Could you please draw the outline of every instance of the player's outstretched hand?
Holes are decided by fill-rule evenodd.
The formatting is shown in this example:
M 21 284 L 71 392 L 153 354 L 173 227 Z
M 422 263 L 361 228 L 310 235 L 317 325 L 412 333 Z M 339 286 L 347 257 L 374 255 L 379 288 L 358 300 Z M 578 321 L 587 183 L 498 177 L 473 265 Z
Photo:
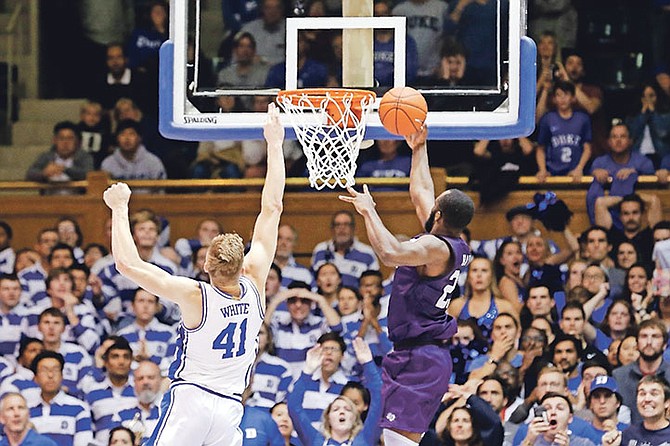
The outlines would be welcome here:
M 356 192 L 352 187 L 347 187 L 347 190 L 350 194 L 350 196 L 342 195 L 338 197 L 341 200 L 350 203 L 352 203 L 359 214 L 364 215 L 368 212 L 372 211 L 376 205 L 368 189 L 367 185 L 363 185 L 363 193 Z
M 415 150 L 425 146 L 426 145 L 427 135 L 428 133 L 427 126 L 424 124 L 418 131 L 409 135 L 405 136 L 405 139 L 407 143 L 412 150 Z
M 123 183 L 115 183 L 107 188 L 103 194 L 103 199 L 106 205 L 112 210 L 124 207 L 127 207 L 131 195 L 131 191 L 127 184 Z
M 264 126 L 264 136 L 268 144 L 268 148 L 275 147 L 283 142 L 285 132 L 279 118 L 280 114 L 278 107 L 274 103 L 270 103 L 268 106 L 267 120 Z
M 352 343 L 358 362 L 362 365 L 372 361 L 373 360 L 373 356 L 368 344 L 363 338 L 359 337 L 355 337 L 352 342 Z

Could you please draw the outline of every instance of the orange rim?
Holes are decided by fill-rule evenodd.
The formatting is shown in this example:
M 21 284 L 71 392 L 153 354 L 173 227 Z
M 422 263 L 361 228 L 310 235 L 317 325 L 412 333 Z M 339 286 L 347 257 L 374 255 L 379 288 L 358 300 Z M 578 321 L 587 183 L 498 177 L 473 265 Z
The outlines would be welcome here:
M 376 93 L 367 90 L 355 89 L 341 89 L 315 88 L 313 89 L 307 89 L 285 90 L 280 91 L 277 96 L 277 100 L 283 102 L 283 98 L 289 98 L 292 105 L 299 106 L 301 98 L 305 96 L 309 98 L 319 99 L 329 96 L 334 100 L 339 102 L 346 98 L 353 96 L 353 100 L 361 101 L 367 98 L 370 102 L 376 98 Z

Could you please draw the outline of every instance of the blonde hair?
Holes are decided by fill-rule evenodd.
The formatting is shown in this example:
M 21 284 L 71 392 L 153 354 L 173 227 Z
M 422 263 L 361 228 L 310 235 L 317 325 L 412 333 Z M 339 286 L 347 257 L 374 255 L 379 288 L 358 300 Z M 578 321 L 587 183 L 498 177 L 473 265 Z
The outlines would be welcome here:
M 218 234 L 212 241 L 208 249 L 209 260 L 210 262 L 209 273 L 215 275 L 232 276 L 238 273 L 241 269 L 244 257 L 244 245 L 242 237 L 235 233 Z
M 161 225 L 159 219 L 154 212 L 148 209 L 143 209 L 138 211 L 131 214 L 130 219 L 130 223 L 131 233 L 133 232 L 136 225 L 149 221 L 154 222 L 157 232 L 160 232 Z
M 472 260 L 471 264 L 476 261 L 485 261 L 490 269 L 491 275 L 491 281 L 488 288 L 491 293 L 496 299 L 500 299 L 502 295 L 498 287 L 497 283 L 495 270 L 493 262 L 487 257 L 476 257 Z M 468 276 L 466 280 L 464 297 L 468 298 L 472 297 L 473 293 L 472 288 L 470 284 L 470 268 L 468 271 Z
M 355 416 L 355 418 L 349 438 L 352 439 L 363 429 L 363 423 L 361 419 L 360 414 L 352 400 L 345 396 L 340 395 L 327 406 L 322 415 L 322 433 L 326 439 L 332 438 L 332 427 L 328 416 L 334 403 L 339 400 L 344 401 L 351 409 Z
M 88 110 L 88 109 L 92 109 L 96 112 L 101 114 L 103 110 L 101 104 L 97 102 L 91 101 L 86 101 L 81 105 L 80 109 L 80 113 L 82 113 Z

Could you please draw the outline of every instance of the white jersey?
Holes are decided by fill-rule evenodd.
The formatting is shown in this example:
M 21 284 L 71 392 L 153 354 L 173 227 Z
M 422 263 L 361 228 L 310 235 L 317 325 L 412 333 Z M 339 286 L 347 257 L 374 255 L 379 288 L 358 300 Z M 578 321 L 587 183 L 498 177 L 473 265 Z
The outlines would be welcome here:
M 194 329 L 187 329 L 181 322 L 177 342 L 175 358 L 170 368 L 170 377 L 175 383 L 183 382 L 195 385 L 225 397 L 241 401 L 242 393 L 249 383 L 258 348 L 258 335 L 264 316 L 261 304 L 261 294 L 251 280 L 242 276 L 239 281 L 242 295 L 237 299 L 219 290 L 208 283 L 200 282 L 203 307 L 203 315 L 200 325 Z

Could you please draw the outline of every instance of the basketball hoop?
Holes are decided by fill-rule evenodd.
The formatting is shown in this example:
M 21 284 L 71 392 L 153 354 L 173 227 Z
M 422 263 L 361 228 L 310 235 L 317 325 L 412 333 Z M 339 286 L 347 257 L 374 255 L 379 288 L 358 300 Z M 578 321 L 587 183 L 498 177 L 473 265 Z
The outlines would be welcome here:
M 367 116 L 375 101 L 376 96 L 374 92 L 351 89 L 298 89 L 278 92 L 277 101 L 288 115 L 297 137 L 306 155 L 310 186 L 318 190 L 327 186 L 333 189 L 337 186 L 344 188 L 355 184 L 354 176 L 356 169 L 356 162 L 365 133 Z

